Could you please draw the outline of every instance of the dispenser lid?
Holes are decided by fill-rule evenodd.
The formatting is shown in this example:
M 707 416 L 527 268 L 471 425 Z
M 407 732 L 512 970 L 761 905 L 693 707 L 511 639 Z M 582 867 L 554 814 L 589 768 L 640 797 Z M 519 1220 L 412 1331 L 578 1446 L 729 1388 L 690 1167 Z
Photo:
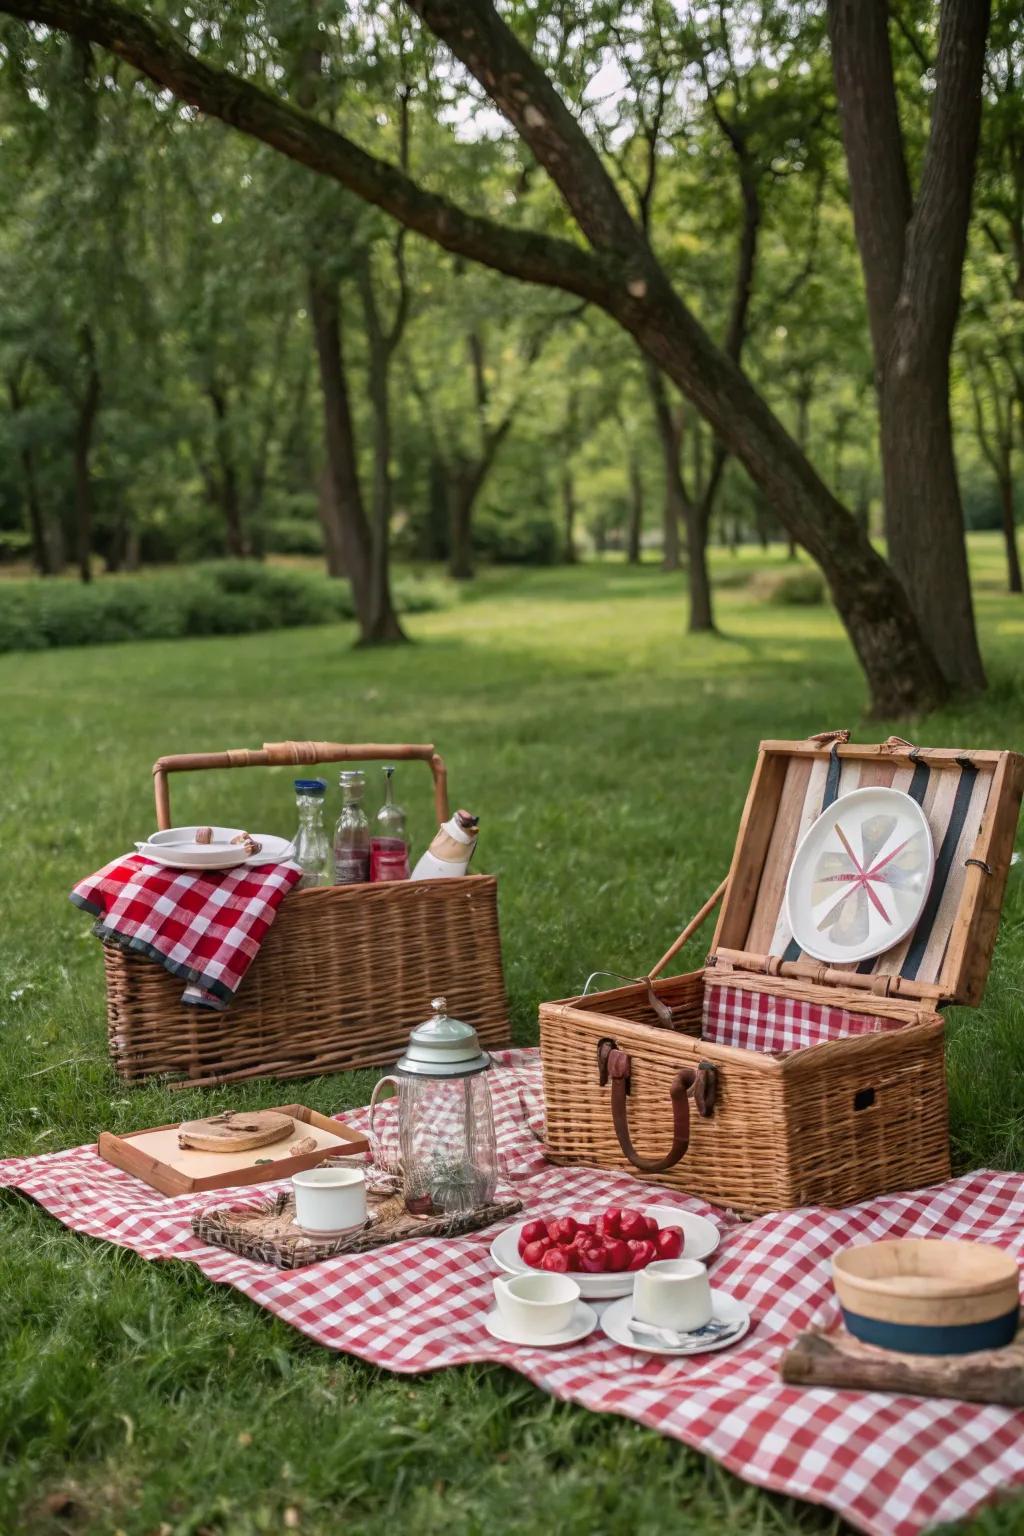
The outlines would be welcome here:
M 470 1025 L 449 1016 L 445 997 L 432 999 L 433 1016 L 411 1032 L 408 1045 L 395 1070 L 402 1075 L 439 1078 L 452 1078 L 476 1074 L 491 1067 L 490 1055 L 481 1050 L 476 1030 Z

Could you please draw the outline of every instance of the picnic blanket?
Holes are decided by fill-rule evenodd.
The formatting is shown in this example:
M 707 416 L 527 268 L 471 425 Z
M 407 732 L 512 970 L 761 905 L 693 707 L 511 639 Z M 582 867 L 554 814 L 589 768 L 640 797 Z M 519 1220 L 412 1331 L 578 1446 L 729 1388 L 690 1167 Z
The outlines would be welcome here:
M 70 900 L 97 918 L 93 930 L 102 940 L 148 956 L 188 982 L 182 1002 L 221 1011 L 228 1006 L 257 953 L 285 895 L 301 878 L 301 870 L 293 862 L 238 866 L 228 870 L 189 871 L 164 867 L 140 854 L 121 855 L 73 887 Z
M 610 1203 L 658 1202 L 706 1215 L 722 1229 L 721 1247 L 711 1262 L 712 1283 L 742 1299 L 754 1314 L 751 1332 L 731 1350 L 683 1360 L 632 1353 L 598 1333 L 557 1351 L 512 1346 L 493 1340 L 483 1327 L 495 1269 L 488 1252 L 495 1229 L 454 1239 L 423 1239 L 284 1272 L 196 1241 L 189 1220 L 198 1203 L 225 1203 L 225 1190 L 169 1199 L 100 1160 L 92 1146 L 0 1163 L 0 1183 L 27 1193 L 71 1229 L 133 1249 L 144 1258 L 189 1260 L 213 1281 L 227 1284 L 328 1348 L 343 1350 L 395 1372 L 421 1372 L 469 1362 L 492 1361 L 511 1367 L 557 1398 L 628 1417 L 694 1447 L 754 1484 L 829 1506 L 855 1526 L 879 1536 L 910 1536 L 926 1527 L 966 1515 L 998 1492 L 1024 1483 L 1024 1411 L 952 1401 L 786 1387 L 778 1380 L 778 1360 L 797 1332 L 838 1320 L 830 1276 L 831 1255 L 851 1242 L 910 1236 L 977 1238 L 998 1243 L 1024 1259 L 1024 1175 L 981 1171 L 929 1188 L 876 1199 L 845 1210 L 809 1208 L 743 1222 L 701 1201 L 606 1171 L 551 1166 L 538 1139 L 543 1116 L 538 1052 L 496 1052 L 492 1083 L 503 1176 L 524 1200 L 528 1214 L 590 1214 Z M 345 1113 L 346 1123 L 365 1130 L 366 1111 Z

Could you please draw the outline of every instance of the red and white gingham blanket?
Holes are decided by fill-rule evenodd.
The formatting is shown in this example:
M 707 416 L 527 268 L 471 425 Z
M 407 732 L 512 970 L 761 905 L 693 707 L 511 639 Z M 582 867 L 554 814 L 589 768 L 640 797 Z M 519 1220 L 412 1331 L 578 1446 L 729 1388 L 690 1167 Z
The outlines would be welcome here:
M 1024 1175 L 981 1171 L 930 1188 L 875 1200 L 844 1210 L 804 1209 L 743 1223 L 695 1198 L 638 1185 L 629 1175 L 549 1165 L 535 1136 L 543 1119 L 539 1054 L 533 1050 L 496 1053 L 492 1082 L 503 1173 L 533 1214 L 591 1213 L 607 1204 L 649 1199 L 710 1216 L 722 1228 L 722 1244 L 712 1263 L 712 1282 L 743 1300 L 754 1314 L 751 1332 L 731 1350 L 680 1361 L 633 1353 L 597 1332 L 581 1343 L 557 1350 L 515 1347 L 493 1340 L 483 1328 L 495 1269 L 488 1252 L 495 1229 L 450 1240 L 424 1239 L 361 1255 L 347 1255 L 296 1271 L 280 1271 L 195 1240 L 189 1219 L 199 1203 L 224 1204 L 226 1192 L 168 1198 L 102 1161 L 91 1147 L 0 1163 L 0 1183 L 24 1191 L 71 1229 L 132 1248 L 145 1258 L 186 1259 L 329 1348 L 344 1350 L 395 1372 L 418 1372 L 475 1361 L 500 1362 L 524 1374 L 541 1389 L 596 1411 L 625 1415 L 700 1450 L 752 1483 L 832 1507 L 860 1529 L 884 1536 L 908 1536 L 934 1524 L 964 1516 L 1000 1491 L 1024 1483 L 1024 1411 L 961 1402 L 783 1386 L 778 1377 L 779 1356 L 807 1325 L 828 1325 L 838 1318 L 830 1277 L 831 1256 L 851 1242 L 908 1236 L 962 1237 L 996 1242 L 1024 1259 Z M 365 1130 L 366 1111 L 345 1114 L 346 1123 Z M 254 1196 L 252 1189 L 238 1191 L 239 1204 Z
M 75 885 L 70 894 L 72 902 L 96 916 L 95 932 L 105 941 L 148 956 L 188 982 L 182 1002 L 224 1010 L 234 996 L 275 917 L 280 902 L 301 877 L 299 866 L 288 862 L 202 872 L 166 868 L 138 854 L 124 855 Z

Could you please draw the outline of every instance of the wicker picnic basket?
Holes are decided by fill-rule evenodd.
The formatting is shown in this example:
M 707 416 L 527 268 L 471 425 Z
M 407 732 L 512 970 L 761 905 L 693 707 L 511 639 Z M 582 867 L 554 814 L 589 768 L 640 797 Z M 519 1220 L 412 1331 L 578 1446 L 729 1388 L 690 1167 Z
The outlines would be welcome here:
M 293 890 L 284 901 L 234 1000 L 223 1013 L 183 1005 L 183 983 L 152 960 L 105 945 L 109 1048 L 119 1076 L 132 1080 L 168 1073 L 184 1086 L 205 1086 L 248 1078 L 304 1076 L 393 1063 L 405 1047 L 410 1029 L 427 1014 L 432 996 L 444 993 L 452 1013 L 473 1025 L 486 1048 L 508 1044 L 509 1031 L 497 912 L 497 879 L 490 875 Z M 175 772 L 257 766 L 301 766 L 348 761 L 425 761 L 433 773 L 435 810 L 439 823 L 449 817 L 445 763 L 433 746 L 283 742 L 261 748 L 163 757 L 153 767 L 158 828 L 171 826 L 168 775 Z
M 749 1215 L 811 1204 L 844 1205 L 888 1191 L 940 1181 L 950 1172 L 942 1004 L 980 1002 L 993 949 L 1024 783 L 1024 758 L 1012 753 L 918 749 L 896 737 L 881 745 L 854 745 L 843 731 L 801 742 L 762 742 L 728 877 L 655 967 L 635 984 L 540 1006 L 547 1144 L 554 1161 L 629 1170 Z M 873 785 L 903 789 L 919 802 L 930 825 L 937 860 L 927 902 L 910 937 L 875 960 L 848 967 L 828 966 L 801 953 L 787 924 L 784 889 L 795 846 L 823 808 L 851 790 Z M 659 975 L 721 898 L 722 905 L 710 954 L 700 971 L 660 980 Z

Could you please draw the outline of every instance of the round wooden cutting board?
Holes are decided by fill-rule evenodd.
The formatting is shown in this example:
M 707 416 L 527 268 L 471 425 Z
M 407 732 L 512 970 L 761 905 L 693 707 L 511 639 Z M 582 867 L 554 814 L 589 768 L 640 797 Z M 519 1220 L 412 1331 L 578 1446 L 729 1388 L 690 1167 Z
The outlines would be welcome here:
M 180 1147 L 203 1151 L 220 1152 L 240 1152 L 276 1143 L 290 1136 L 296 1125 L 291 1117 L 276 1111 L 225 1111 L 219 1115 L 183 1123 L 179 1127 L 178 1138 Z

